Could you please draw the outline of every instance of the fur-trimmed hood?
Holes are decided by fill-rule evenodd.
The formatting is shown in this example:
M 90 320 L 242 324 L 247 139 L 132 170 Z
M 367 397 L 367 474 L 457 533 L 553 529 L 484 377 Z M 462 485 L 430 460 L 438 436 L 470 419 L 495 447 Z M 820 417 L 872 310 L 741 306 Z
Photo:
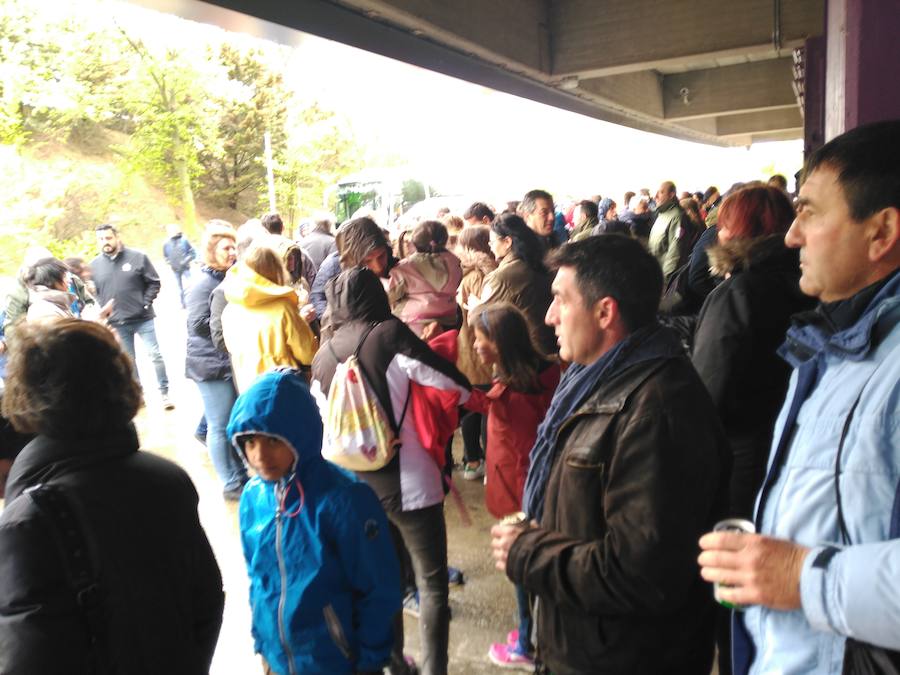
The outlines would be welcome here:
M 464 275 L 474 270 L 479 270 L 485 276 L 497 268 L 497 262 L 493 257 L 481 251 L 476 251 L 460 248 L 457 254 L 461 263 L 462 271 Z
M 761 237 L 751 238 L 734 239 L 726 243 L 719 243 L 707 249 L 711 275 L 719 277 L 724 277 L 782 256 L 789 252 L 797 256 L 797 251 L 792 251 L 785 246 L 784 239 L 785 234 L 779 233 Z

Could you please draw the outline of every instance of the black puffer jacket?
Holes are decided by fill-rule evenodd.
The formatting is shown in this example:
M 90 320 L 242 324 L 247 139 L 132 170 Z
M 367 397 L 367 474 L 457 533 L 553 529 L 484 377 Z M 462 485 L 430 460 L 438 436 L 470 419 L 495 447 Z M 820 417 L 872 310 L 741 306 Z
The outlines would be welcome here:
M 38 436 L 18 456 L 9 478 L 6 507 L 0 521 L 0 674 L 80 675 L 91 671 L 87 623 L 73 597 L 51 528 L 24 489 L 42 483 L 61 487 L 73 500 L 99 575 L 102 649 L 99 654 L 104 673 L 195 675 L 208 672 L 221 624 L 224 599 L 221 575 L 197 515 L 198 496 L 188 476 L 175 464 L 146 452 L 139 452 L 137 436 L 131 427 L 91 441 L 64 441 Z
M 186 297 L 187 315 L 187 336 L 185 377 L 197 381 L 205 381 L 231 379 L 232 375 L 230 358 L 227 351 L 221 351 L 214 343 L 210 326 L 212 293 L 224 279 L 224 272 L 204 267 L 198 279 L 190 289 Z
M 696 559 L 699 539 L 725 512 L 728 451 L 708 395 L 686 356 L 669 356 L 637 363 L 601 385 L 559 429 L 556 458 L 548 480 L 544 514 L 539 528 L 525 530 L 510 547 L 507 575 L 537 595 L 537 653 L 554 675 L 609 673 L 636 675 L 708 675 L 712 666 L 714 605 L 710 586 L 701 580 Z
M 710 248 L 708 252 L 712 273 L 717 276 L 732 275 L 708 295 L 699 315 L 694 342 L 692 361 L 710 393 L 726 431 L 733 456 L 730 517 L 751 518 L 756 495 L 764 477 L 774 424 L 787 390 L 791 368 L 775 352 L 782 343 L 792 315 L 813 307 L 816 300 L 802 294 L 799 287 L 799 250 L 785 248 L 783 233 L 759 238 L 734 240 Z

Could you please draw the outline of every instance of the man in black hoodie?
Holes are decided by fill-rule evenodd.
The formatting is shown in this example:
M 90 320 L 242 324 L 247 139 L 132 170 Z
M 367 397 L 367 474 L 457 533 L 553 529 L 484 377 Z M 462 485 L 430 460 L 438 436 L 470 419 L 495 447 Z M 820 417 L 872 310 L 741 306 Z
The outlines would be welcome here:
M 101 307 L 113 300 L 109 324 L 117 333 L 126 352 L 135 364 L 134 335 L 139 335 L 153 363 L 164 410 L 174 409 L 174 404 L 169 400 L 167 372 L 155 332 L 153 304 L 160 290 L 160 279 L 152 263 L 144 253 L 124 247 L 116 229 L 112 225 L 107 224 L 96 227 L 96 233 L 101 252 L 90 264 Z M 134 370 L 136 380 L 140 381 L 136 364 Z

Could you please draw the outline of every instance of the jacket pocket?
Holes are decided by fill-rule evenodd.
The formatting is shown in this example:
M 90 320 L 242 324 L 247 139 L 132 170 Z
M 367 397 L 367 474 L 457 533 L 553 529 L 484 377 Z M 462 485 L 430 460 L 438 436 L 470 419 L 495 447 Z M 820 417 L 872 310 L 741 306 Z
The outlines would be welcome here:
M 598 449 L 594 446 L 577 446 L 567 449 L 565 456 L 565 461 L 567 466 L 578 469 L 598 471 L 602 475 L 604 468 L 604 463 L 598 456 Z
M 328 632 L 334 643 L 348 661 L 353 662 L 354 660 L 351 648 L 344 632 L 343 627 L 332 605 L 328 604 L 323 607 L 323 614 Z

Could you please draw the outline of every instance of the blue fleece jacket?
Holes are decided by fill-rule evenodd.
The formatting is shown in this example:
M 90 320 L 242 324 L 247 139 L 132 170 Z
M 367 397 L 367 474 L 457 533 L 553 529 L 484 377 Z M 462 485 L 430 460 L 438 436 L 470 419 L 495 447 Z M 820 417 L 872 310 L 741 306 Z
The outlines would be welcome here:
M 292 369 L 264 373 L 236 401 L 226 433 L 243 455 L 241 436 L 263 433 L 284 440 L 293 450 L 297 458 L 291 473 L 274 483 L 255 476 L 245 487 L 239 506 L 242 543 L 249 576 L 255 648 L 278 674 L 335 674 L 380 670 L 388 661 L 393 642 L 392 619 L 401 606 L 399 569 L 383 509 L 371 489 L 352 475 L 321 458 L 322 422 L 305 381 Z

